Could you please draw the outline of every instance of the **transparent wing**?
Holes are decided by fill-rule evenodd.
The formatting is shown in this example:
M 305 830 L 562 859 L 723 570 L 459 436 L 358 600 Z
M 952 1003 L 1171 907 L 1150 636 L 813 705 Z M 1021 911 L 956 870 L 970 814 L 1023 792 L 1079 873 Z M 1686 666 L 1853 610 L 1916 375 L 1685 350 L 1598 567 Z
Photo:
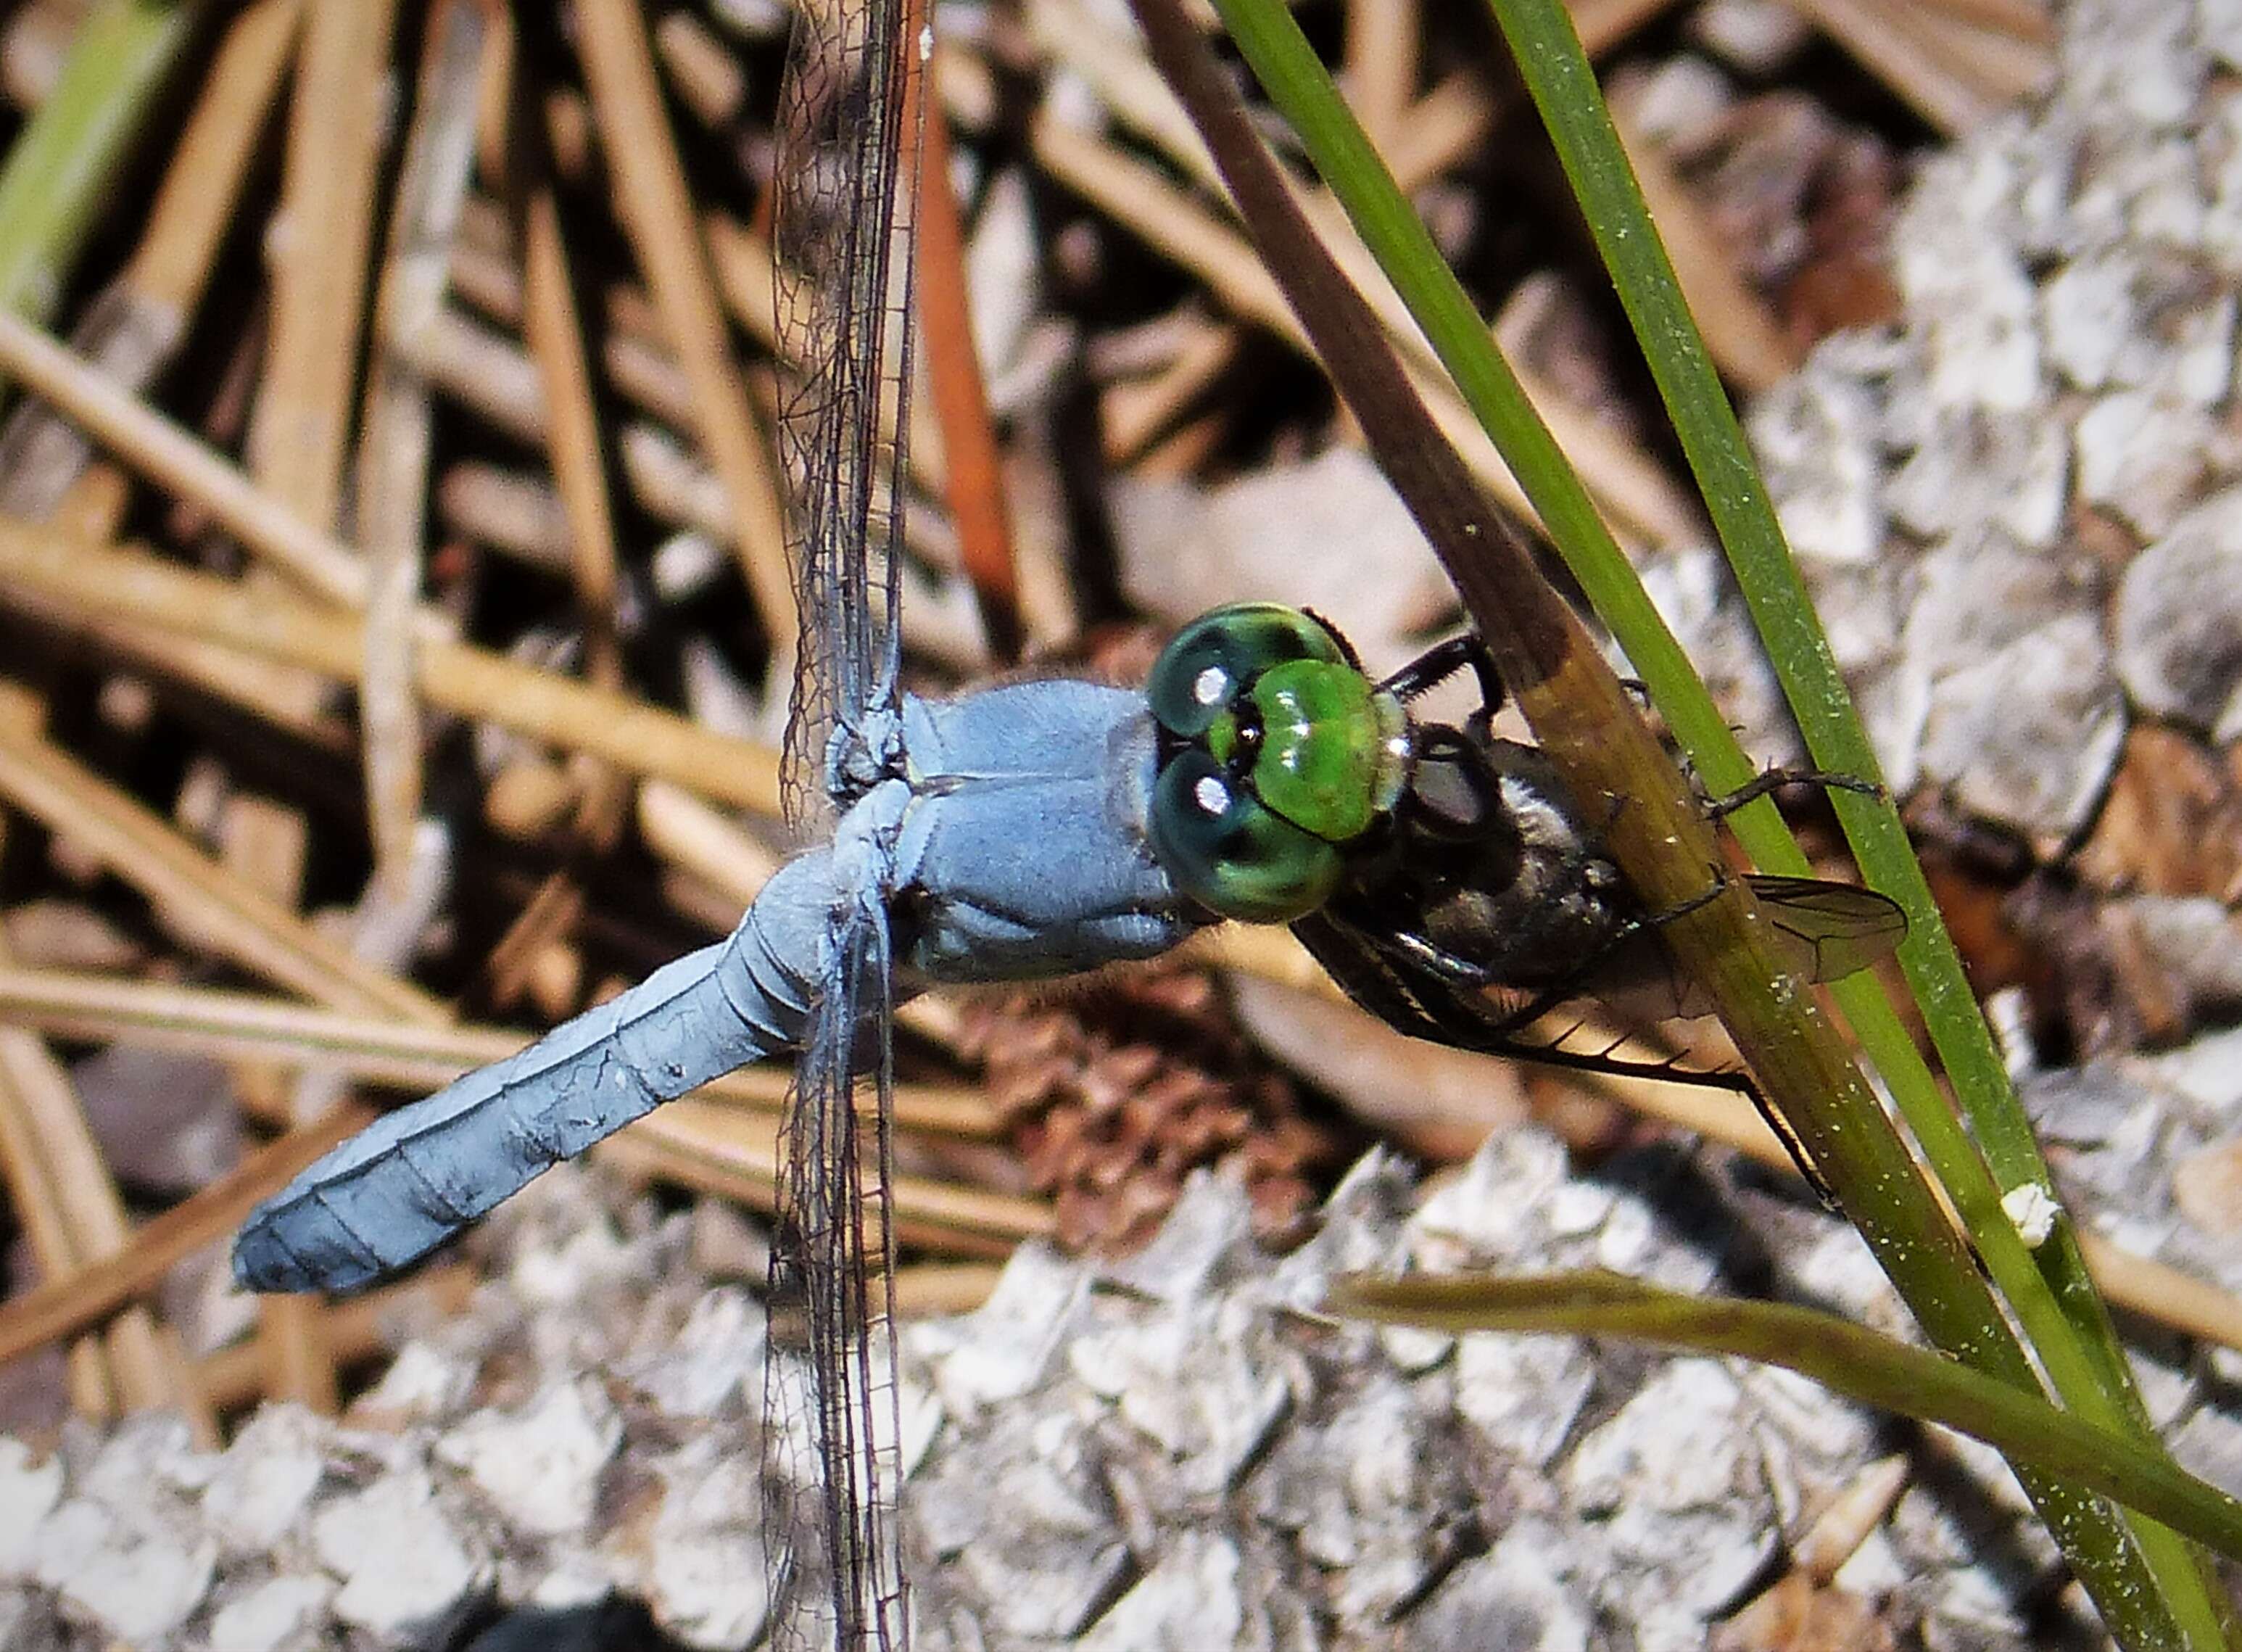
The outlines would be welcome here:
M 1554 984 L 1534 988 L 1462 983 L 1427 964 L 1405 933 L 1365 927 L 1360 917 L 1326 910 L 1294 922 L 1292 931 L 1350 998 L 1399 1031 L 1434 1042 L 1612 1072 L 1641 1071 L 1664 1078 L 1733 1087 L 1727 1074 L 1695 1075 L 1658 1062 L 1646 1066 L 1594 1052 L 1561 1050 L 1540 1039 L 1538 1024 L 1564 1004 L 1593 998 L 1627 1020 L 1645 1027 L 1710 1014 L 1712 1003 L 1674 959 L 1654 923 L 1635 925 L 1616 944 Z M 1888 956 L 1907 936 L 1904 910 L 1887 897 L 1860 887 L 1822 880 L 1753 874 L 1747 878 L 1773 925 L 1789 968 L 1814 983 L 1838 980 Z
M 1815 982 L 1837 981 L 1891 954 L 1907 937 L 1908 923 L 1904 910 L 1890 897 L 1860 886 L 1825 880 L 1754 873 L 1748 881 L 1798 971 Z
M 1807 981 L 1835 982 L 1869 966 L 1891 953 L 1908 934 L 1904 910 L 1889 897 L 1859 886 L 1825 880 L 1754 873 L 1746 877 L 1769 923 L 1787 968 Z M 1654 924 L 1640 930 L 1609 957 L 1580 978 L 1576 996 L 1595 997 L 1628 1018 L 1644 1024 L 1705 1017 L 1715 1011 L 1711 997 L 1675 960 Z
M 904 453 L 900 433 L 910 374 L 913 208 L 922 119 L 916 76 L 906 72 L 925 14 L 907 0 L 801 0 L 780 113 L 773 231 L 779 258 L 779 333 L 786 372 L 777 433 L 790 485 L 793 552 L 802 632 L 788 753 L 787 809 L 798 824 L 817 821 L 868 767 L 845 747 L 838 772 L 827 761 L 833 731 L 861 729 L 867 714 L 894 708 L 899 661 L 897 539 L 901 535 Z
M 789 477 L 802 637 L 787 761 L 787 811 L 802 826 L 836 813 L 876 778 L 892 755 L 871 731 L 895 728 L 899 665 L 897 546 L 903 500 L 902 426 L 909 381 L 912 219 L 921 127 L 914 58 L 923 17 L 905 0 L 802 0 L 779 113 L 774 229 L 779 256 L 779 334 L 789 378 L 782 393 L 778 439 Z M 842 1652 L 904 1647 L 908 1633 L 895 1517 L 898 1483 L 889 1181 L 890 957 L 880 855 L 835 909 L 821 963 L 822 983 L 783 1134 L 770 1296 L 772 1337 L 765 1387 L 767 1531 L 777 1611 L 772 1645 Z M 853 1101 L 858 1071 L 876 1073 L 880 1106 L 868 1141 Z
M 776 1615 L 770 1645 L 805 1652 L 890 1652 L 909 1643 L 896 1507 L 901 1475 L 892 1291 L 894 1239 L 887 1190 L 890 1183 L 891 962 L 884 906 L 869 899 L 854 903 L 835 917 L 827 992 L 814 1011 L 782 1131 L 775 1236 L 768 1300 L 770 1344 L 764 1387 L 766 1532 Z M 868 1122 L 852 1103 L 859 1073 L 876 1082 L 880 1107 Z

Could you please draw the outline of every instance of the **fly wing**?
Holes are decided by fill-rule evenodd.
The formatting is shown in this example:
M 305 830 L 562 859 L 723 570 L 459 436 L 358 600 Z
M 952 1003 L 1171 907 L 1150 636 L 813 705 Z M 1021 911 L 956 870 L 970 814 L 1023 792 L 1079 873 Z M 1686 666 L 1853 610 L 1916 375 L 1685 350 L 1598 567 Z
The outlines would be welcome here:
M 1536 1026 L 1561 1005 L 1591 998 L 1639 1028 L 1708 1015 L 1712 1003 L 1675 960 L 1654 922 L 1637 924 L 1600 957 L 1586 962 L 1573 977 L 1539 990 L 1461 984 L 1426 963 L 1400 936 L 1382 934 L 1327 909 L 1293 923 L 1293 933 L 1351 998 L 1400 1031 L 1453 1045 L 1609 1071 L 1626 1070 L 1601 1054 L 1588 1064 L 1539 1039 Z M 1885 896 L 1853 885 L 1821 880 L 1755 874 L 1749 877 L 1792 970 L 1815 983 L 1840 979 L 1886 957 L 1904 939 L 1908 927 L 1903 908 Z M 1658 1076 L 1679 1078 L 1684 1074 L 1663 1069 Z
M 1819 879 L 1755 874 L 1747 880 L 1798 973 L 1816 983 L 1839 980 L 1889 957 L 1906 938 L 1909 925 L 1904 910 L 1891 898 L 1860 886 Z
M 1292 932 L 1355 1004 L 1406 1036 L 1574 1070 L 1728 1090 L 1749 1098 L 1809 1184 L 1829 1202 L 1833 1198 L 1793 1130 L 1742 1069 L 1693 1066 L 1684 1056 L 1648 1059 L 1620 1053 L 1627 1038 L 1580 1040 L 1583 1022 L 1565 1025 L 1560 1006 L 1592 997 L 1638 1026 L 1703 1015 L 1712 1008 L 1692 979 L 1676 966 L 1655 923 L 1641 923 L 1578 977 L 1533 993 L 1467 986 L 1445 975 L 1398 937 L 1379 932 L 1327 908 L 1293 923 Z M 1873 891 L 1824 881 L 1754 875 L 1750 880 L 1796 971 L 1816 982 L 1841 978 L 1888 954 L 1906 937 L 1905 914 L 1896 903 Z
M 894 1239 L 890 1210 L 891 957 L 884 905 L 864 898 L 838 910 L 829 934 L 827 989 L 814 1009 L 782 1135 L 775 1235 L 768 1299 L 769 1337 L 764 1392 L 765 1537 L 776 1615 L 769 1644 L 786 1652 L 896 1652 L 909 1644 L 896 1509 L 901 1474 L 893 1302 Z M 854 1085 L 861 1075 L 877 1084 L 879 1109 L 868 1122 L 854 1105 Z
M 1770 925 L 1786 967 L 1802 979 L 1817 984 L 1839 980 L 1889 956 L 1907 936 L 1904 910 L 1891 898 L 1860 886 L 1819 879 L 1749 873 L 1746 879 Z M 1642 924 L 1571 985 L 1567 998 L 1594 998 L 1637 1026 L 1699 1018 L 1713 1013 L 1715 1006 L 1701 985 L 1676 963 L 1654 922 Z
M 1666 1081 L 1757 1096 L 1748 1077 L 1737 1071 L 1692 1068 L 1680 1059 L 1624 1055 L 1611 1039 L 1576 1041 L 1581 1025 L 1550 1016 L 1560 1001 L 1546 994 L 1491 994 L 1450 981 L 1360 925 L 1326 909 L 1295 921 L 1290 928 L 1304 947 L 1356 1005 L 1405 1035 L 1453 1047 L 1581 1071 Z
M 773 233 L 779 255 L 778 329 L 785 380 L 778 426 L 780 450 L 789 475 L 793 556 L 802 629 L 786 774 L 787 810 L 797 824 L 816 823 L 851 796 L 880 755 L 842 751 L 838 767 L 829 761 L 835 730 L 861 731 L 869 715 L 895 708 L 899 663 L 897 547 L 903 516 L 914 200 L 920 143 L 918 77 L 908 71 L 925 13 L 905 0 L 801 0 L 780 110 Z

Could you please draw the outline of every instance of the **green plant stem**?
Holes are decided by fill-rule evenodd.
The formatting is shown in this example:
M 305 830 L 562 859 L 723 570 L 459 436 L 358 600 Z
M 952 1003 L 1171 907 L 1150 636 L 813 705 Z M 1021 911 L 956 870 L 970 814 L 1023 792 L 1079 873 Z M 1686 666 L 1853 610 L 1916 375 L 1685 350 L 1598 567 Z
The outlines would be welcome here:
M 1613 276 L 1815 765 L 1831 772 L 1879 778 L 1875 754 L 1854 711 L 1728 400 L 1693 322 L 1584 58 L 1561 10 L 1542 0 L 1493 0 Z M 2059 1357 L 2066 1338 L 2052 1324 L 2071 1302 L 2097 1369 L 2057 1371 L 2057 1391 L 2081 1407 L 2098 1391 L 2123 1396 L 2137 1423 L 2145 1426 L 2125 1364 L 2071 1239 L 2035 1264 L 1998 1207 L 2002 1190 L 2051 1179 L 1900 822 L 1890 803 L 1837 791 L 1830 796 L 1864 875 L 1908 909 L 1911 932 L 1899 957 L 1964 1111 L 1986 1149 L 1983 1161 L 1959 1129 L 1883 995 L 1868 980 L 1845 984 L 1839 1004 L 1895 1091 L 1896 1099 L 2044 1356 Z M 1771 811 L 1737 819 L 1737 836 L 1765 870 L 1804 874 L 1807 862 Z M 2034 1285 L 2045 1267 L 2055 1288 Z M 1983 1174 L 1989 1160 L 1998 1185 Z
M 1934 1085 L 1881 987 L 1866 977 L 1843 984 L 1834 996 L 1880 1070 L 2064 1402 L 2101 1426 L 2127 1433 L 2161 1454 L 2110 1319 L 2066 1225 L 2036 1258 L 2025 1250 L 2000 1205 L 2000 1190 L 2051 1184 L 2048 1170 L 1896 810 L 1890 802 L 1834 792 L 1832 802 L 1864 876 L 1908 909 L 1911 931 L 1899 960 L 1963 1111 L 1984 1148 L 1982 1160 Z M 1490 0 L 1628 314 L 1743 595 L 1815 764 L 1829 771 L 1877 778 L 1876 759 L 1805 590 L 1743 433 L 1688 307 L 1570 20 L 1556 0 Z M 2134 1521 L 2146 1561 L 2173 1591 L 2167 1596 L 2200 1639 L 2219 1618 L 2195 1559 L 2170 1534 Z M 1738 824 L 1739 838 L 1764 866 L 1796 848 L 1771 816 Z
M 80 24 L 56 85 L 10 147 L 0 173 L 0 306 L 42 322 L 50 318 L 96 215 L 110 204 L 111 181 L 125 150 L 201 8 L 196 0 L 100 0 Z
M 1706 931 L 1733 916 L 1737 902 L 1722 899 L 1670 921 L 1662 933 L 1696 965 L 1769 1094 L 1793 1125 L 1936 1336 L 2029 1386 L 2029 1370 L 1963 1247 L 1809 995 L 1796 993 L 1747 923 L 1713 936 Z M 1304 246 L 1272 238 L 1268 202 L 1251 196 L 1187 87 L 1178 84 L 1267 259 L 1358 413 L 1373 447 L 1448 563 L 1534 729 L 1582 796 L 1621 797 L 1607 836 L 1631 883 L 1653 910 L 1675 910 L 1703 894 L 1709 863 L 1717 858 L 1701 807 L 1608 675 L 1533 659 L 1514 669 L 1500 640 L 1520 608 L 1557 601 L 1540 581 L 1506 581 L 1482 602 L 1474 595 L 1473 556 L 1457 557 L 1440 520 L 1417 505 L 1413 491 L 1433 440 L 1395 440 L 1394 428 L 1421 411 L 1406 393 L 1369 408 L 1351 378 L 1370 326 L 1359 295 L 1339 282 L 1358 315 L 1318 323 L 1297 265 L 1330 259 L 1311 236 Z M 1325 140 L 1336 124 L 1367 149 L 1317 60 L 1281 6 L 1238 0 L 1224 8 L 1232 34 L 1328 171 Z M 1372 157 L 1367 164 L 1386 191 L 1386 225 L 1416 242 L 1411 252 L 1432 283 L 1446 282 L 1449 299 L 1425 324 L 1439 346 L 1445 321 L 1477 346 L 1467 388 L 1476 402 L 1510 383 L 1469 306 L 1411 212 Z M 1571 471 L 1521 401 L 1500 434 L 1527 431 L 1533 453 L 1505 453 L 1539 507 L 1609 543 Z M 1563 687 L 1594 697 L 1586 713 L 1550 685 L 1569 671 Z M 1152 48 L 1173 85 L 1178 78 L 1156 37 Z M 1349 211 L 1378 209 L 1342 189 Z M 1668 655 L 1686 682 L 1686 662 L 1668 642 Z M 1634 603 L 1655 624 L 1638 587 Z M 1280 187 L 1276 205 L 1298 213 Z M 1140 17 L 1154 11 L 1151 0 L 1138 0 Z
M 1964 1433 L 1996 1447 L 2013 1461 L 2028 1462 L 2166 1521 L 2232 1558 L 2242 1560 L 2242 1503 L 2125 1438 L 1981 1372 L 1818 1310 L 1788 1304 L 1682 1295 L 1614 1273 L 1594 1271 L 1524 1277 L 1352 1277 L 1334 1282 L 1329 1304 L 1352 1314 L 1456 1333 L 1483 1331 L 1610 1336 L 1669 1349 L 1738 1357 L 1791 1370 L 1846 1398 Z
M 1570 471 L 1491 344 L 1473 308 L 1353 122 L 1288 16 L 1259 0 L 1229 0 L 1219 8 L 1242 50 L 1288 118 L 1527 492 L 1543 520 L 1709 784 L 1724 790 L 1747 779 L 1752 771 Z M 1957 1310 L 1957 1301 L 1978 1295 L 1968 1281 L 1920 1266 L 1918 1213 L 1880 1208 L 1894 1184 L 1884 1180 L 1851 1186 L 1832 1173 L 1851 1212 L 1914 1309 L 1940 1342 L 2022 1387 L 2034 1380 L 1989 1299 Z M 2094 1503 L 2043 1480 L 2035 1488 L 2044 1514 L 2113 1620 L 2145 1633 L 2158 1626 L 2125 1611 L 2146 1582 L 2125 1531 Z M 1970 1190 L 1968 1152 L 1949 1120 L 1942 1152 L 1961 1145 L 1964 1212 L 1990 1229 L 1990 1248 L 2004 1249 L 2019 1287 L 2054 1304 L 2004 1219 L 1981 1167 Z M 1739 816 L 1737 832 L 1769 870 L 1804 870 L 1804 861 L 1770 808 Z M 2101 1392 L 2104 1361 L 2058 1334 L 2058 1358 L 2091 1395 Z M 1849 1017 L 1898 1025 L 1873 992 L 1845 998 Z M 1747 456 L 1724 484 L 1731 492 L 1759 494 Z M 1916 1061 L 1914 1100 L 1939 1109 L 1936 1088 Z M 1747 1051 L 1772 1095 L 1777 1091 L 1757 1051 Z M 2157 1569 L 2169 1585 L 2176 1581 L 2169 1548 Z M 1818 1130 L 1802 1124 L 1800 1132 L 1819 1152 Z M 2097 1419 L 2125 1427 L 2102 1401 Z M 1844 1138 L 1856 1133 L 1839 1120 L 1829 1126 Z M 2158 1540 L 2153 1526 L 2142 1528 L 2152 1549 Z

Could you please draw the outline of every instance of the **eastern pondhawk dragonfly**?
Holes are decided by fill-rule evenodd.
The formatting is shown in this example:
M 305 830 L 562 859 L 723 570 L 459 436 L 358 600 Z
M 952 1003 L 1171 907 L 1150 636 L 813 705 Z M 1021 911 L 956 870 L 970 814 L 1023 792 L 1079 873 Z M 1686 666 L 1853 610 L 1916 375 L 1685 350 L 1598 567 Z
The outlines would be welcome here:
M 1311 614 L 1267 603 L 1216 609 L 1178 635 L 1140 691 L 1070 680 L 1016 682 L 935 700 L 901 693 L 896 540 L 903 488 L 896 429 L 908 373 L 909 209 L 918 118 L 903 67 L 905 0 L 871 0 L 804 15 L 788 85 L 778 221 L 797 279 L 788 326 L 807 371 L 781 422 L 794 497 L 804 633 L 795 695 L 793 811 L 836 815 L 831 840 L 782 866 L 728 939 L 677 961 L 518 1054 L 388 1116 L 305 1172 L 251 1217 L 235 1245 L 237 1278 L 255 1291 L 352 1290 L 410 1265 L 549 1167 L 673 1098 L 752 1059 L 798 1049 L 798 1078 L 784 1125 L 770 1306 L 775 1353 L 766 1393 L 766 1440 L 799 1440 L 810 1470 L 777 1472 L 771 1524 L 785 1644 L 890 1648 L 908 1642 L 908 1612 L 896 1523 L 898 1423 L 889 1291 L 896 1251 L 887 1201 L 891 1014 L 898 998 L 934 984 L 1052 977 L 1158 955 L 1219 918 L 1290 923 L 1352 997 L 1405 1031 L 1451 1042 L 1624 1070 L 1627 1064 L 1521 1044 L 1522 1031 L 1547 1007 L 1603 985 L 1671 983 L 1659 937 L 1541 754 L 1490 732 L 1502 685 L 1469 639 L 1441 646 L 1386 682 L 1373 682 L 1337 630 Z M 1844 884 L 1760 879 L 1805 976 L 1832 979 L 1890 949 L 1904 929 L 1895 904 Z M 1465 669 L 1478 675 L 1481 710 L 1458 728 L 1413 716 L 1418 696 Z M 853 1099 L 861 1077 L 879 1092 L 869 1125 Z

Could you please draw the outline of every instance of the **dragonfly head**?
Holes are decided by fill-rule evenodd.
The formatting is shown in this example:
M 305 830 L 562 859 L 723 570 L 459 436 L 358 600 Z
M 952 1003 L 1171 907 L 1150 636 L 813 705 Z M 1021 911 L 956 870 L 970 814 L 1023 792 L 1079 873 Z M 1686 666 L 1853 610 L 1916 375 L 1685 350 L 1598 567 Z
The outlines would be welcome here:
M 1273 603 L 1244 603 L 1213 609 L 1181 630 L 1156 662 L 1147 685 L 1148 701 L 1161 731 L 1162 761 L 1150 816 L 1154 854 L 1185 893 L 1224 917 L 1263 923 L 1288 922 L 1316 909 L 1335 891 L 1345 869 L 1345 847 L 1379 826 L 1391 814 L 1407 781 L 1409 721 L 1398 696 L 1373 684 L 1338 634 L 1311 614 Z

